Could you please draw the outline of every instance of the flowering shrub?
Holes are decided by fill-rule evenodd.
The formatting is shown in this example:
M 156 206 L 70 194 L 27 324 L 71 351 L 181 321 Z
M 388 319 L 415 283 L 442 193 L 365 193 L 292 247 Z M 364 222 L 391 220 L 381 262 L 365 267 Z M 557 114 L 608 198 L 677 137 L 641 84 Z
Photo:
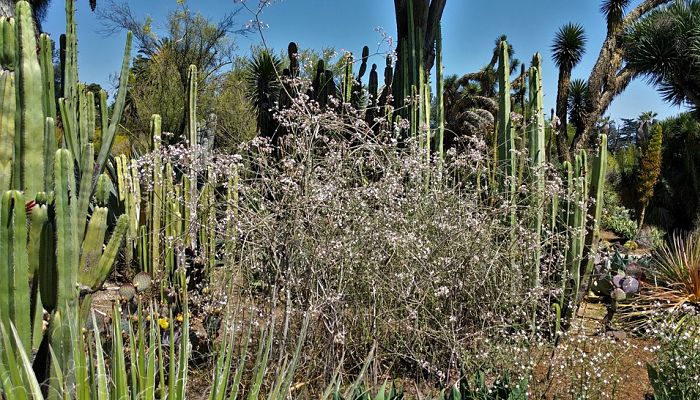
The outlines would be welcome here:
M 237 289 L 235 295 L 255 303 L 276 299 L 273 308 L 285 313 L 285 326 L 296 323 L 292 317 L 297 311 L 311 309 L 317 317 L 317 324 L 310 326 L 308 354 L 324 354 L 306 362 L 307 368 L 325 370 L 345 360 L 355 366 L 375 346 L 376 374 L 385 365 L 394 365 L 394 369 L 406 368 L 446 380 L 448 369 L 453 368 L 476 334 L 496 330 L 533 330 L 533 311 L 539 315 L 535 330 L 550 332 L 550 302 L 558 300 L 559 277 L 563 276 L 565 233 L 546 230 L 541 238 L 533 233 L 530 225 L 541 205 L 532 199 L 525 179 L 516 199 L 504 198 L 492 180 L 494 167 L 486 144 L 478 138 L 465 139 L 462 152 L 448 151 L 444 160 L 434 159 L 412 142 L 420 138 L 403 138 L 383 116 L 368 124 L 364 112 L 334 99 L 323 108 L 308 95 L 308 83 L 296 78 L 285 85 L 296 93 L 276 116 L 279 127 L 277 145 L 261 137 L 241 145 L 237 155 L 219 155 L 181 147 L 163 147 L 158 154 L 162 165 L 172 163 L 174 172 L 192 169 L 218 191 L 217 220 L 208 220 L 220 243 L 217 256 Z M 534 246 L 544 247 L 539 274 L 542 287 L 530 288 Z M 547 198 L 560 195 L 561 180 L 549 170 L 525 172 L 525 177 L 535 173 L 553 177 L 546 181 Z M 233 207 L 224 200 L 234 167 L 240 177 L 237 183 L 238 203 Z M 140 163 L 144 180 L 150 178 L 153 155 L 146 155 Z M 518 217 L 514 226 L 509 220 L 515 211 Z M 287 342 L 285 327 L 281 340 Z
M 690 314 L 680 319 L 666 320 L 657 327 L 657 331 L 660 347 L 657 353 L 657 359 L 655 363 L 648 365 L 648 372 L 653 387 L 656 400 L 678 399 L 683 400 L 700 398 L 700 317 L 696 314 Z

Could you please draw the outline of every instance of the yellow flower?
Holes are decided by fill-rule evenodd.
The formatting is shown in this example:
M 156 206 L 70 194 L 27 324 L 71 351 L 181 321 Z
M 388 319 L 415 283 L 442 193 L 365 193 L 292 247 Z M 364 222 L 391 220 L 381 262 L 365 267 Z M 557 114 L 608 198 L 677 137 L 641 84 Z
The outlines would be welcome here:
M 182 313 L 178 314 L 176 318 L 177 322 L 182 323 L 184 320 L 184 318 L 182 314 L 180 314 Z
M 166 330 L 169 326 L 168 320 L 165 318 L 159 318 L 158 320 L 158 324 L 161 328 L 162 329 Z

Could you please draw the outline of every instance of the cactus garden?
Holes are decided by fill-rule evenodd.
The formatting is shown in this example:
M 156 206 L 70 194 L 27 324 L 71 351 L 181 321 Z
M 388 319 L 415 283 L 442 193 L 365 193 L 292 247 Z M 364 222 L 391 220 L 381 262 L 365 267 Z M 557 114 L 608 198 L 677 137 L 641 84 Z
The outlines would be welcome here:
M 144 399 L 393 399 L 628 399 L 700 399 L 700 160 L 700 3 L 696 0 L 601 0 L 593 9 L 598 27 L 579 25 L 574 10 L 551 11 L 558 25 L 542 43 L 501 32 L 535 32 L 544 2 L 533 1 L 519 21 L 488 15 L 501 35 L 470 54 L 477 44 L 460 36 L 465 22 L 477 24 L 480 5 L 454 0 L 395 0 L 387 22 L 396 26 L 372 32 L 381 41 L 345 49 L 342 36 L 323 29 L 362 30 L 373 11 L 360 1 L 345 20 L 330 14 L 314 21 L 315 35 L 291 19 L 304 9 L 315 16 L 340 5 L 334 2 L 164 1 L 146 13 L 142 2 L 0 0 L 0 399 Z M 631 119 L 618 100 L 643 85 L 651 99 L 636 98 Z M 453 53 L 456 44 L 481 66 L 473 73 Z M 97 46 L 84 25 L 104 35 Z M 516 53 L 518 47 L 537 49 L 531 54 Z M 283 26 L 266 26 L 266 15 Z M 119 37 L 119 48 L 106 44 Z

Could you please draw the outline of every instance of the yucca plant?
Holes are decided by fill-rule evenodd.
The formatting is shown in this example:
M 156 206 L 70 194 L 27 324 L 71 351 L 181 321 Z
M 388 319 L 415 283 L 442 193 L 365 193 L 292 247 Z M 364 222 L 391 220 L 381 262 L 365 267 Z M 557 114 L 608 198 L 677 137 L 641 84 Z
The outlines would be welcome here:
M 666 299 L 671 300 L 673 304 L 680 305 L 684 303 L 700 304 L 700 231 L 696 231 L 686 235 L 673 235 L 671 242 L 660 247 L 654 257 L 654 266 L 651 272 L 654 280 L 654 289 Z

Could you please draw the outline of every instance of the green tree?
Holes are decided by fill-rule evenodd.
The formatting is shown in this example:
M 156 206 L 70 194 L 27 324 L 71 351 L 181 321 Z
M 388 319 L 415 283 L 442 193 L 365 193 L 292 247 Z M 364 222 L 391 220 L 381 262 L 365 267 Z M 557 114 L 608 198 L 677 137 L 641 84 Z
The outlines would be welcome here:
M 634 25 L 625 36 L 626 56 L 631 67 L 635 69 L 657 88 L 665 100 L 675 105 L 691 104 L 696 110 L 700 110 L 700 1 L 693 0 L 689 1 L 678 1 L 668 6 L 654 11 Z
M 663 132 L 661 124 L 655 124 L 651 129 L 651 135 L 649 139 L 641 145 L 641 154 L 636 175 L 637 187 L 637 191 L 639 206 L 638 214 L 639 218 L 638 222 L 640 229 L 643 224 L 647 207 L 654 193 L 654 189 L 661 173 L 662 163 L 662 148 Z
M 104 24 L 101 33 L 108 35 L 123 30 L 131 30 L 139 48 L 139 56 L 134 60 L 133 79 L 139 82 L 139 90 L 134 90 L 130 101 L 133 106 L 131 115 L 137 118 L 134 125 L 138 133 L 143 133 L 151 114 L 158 113 L 163 117 L 163 129 L 177 135 L 172 140 L 182 140 L 185 136 L 187 115 L 182 112 L 183 107 L 187 110 L 186 104 L 187 72 L 190 65 L 196 65 L 198 69 L 198 99 L 199 115 L 208 116 L 212 110 L 214 89 L 212 85 L 225 66 L 231 65 L 234 59 L 235 43 L 232 36 L 246 32 L 236 28 L 236 12 L 226 14 L 217 22 L 210 21 L 199 13 L 192 12 L 183 2 L 180 7 L 169 14 L 166 31 L 161 38 L 152 30 L 150 18 L 140 19 L 136 17 L 127 3 L 110 3 L 109 7 L 98 9 L 98 15 Z
M 217 128 L 215 142 L 220 150 L 232 153 L 236 151 L 236 146 L 242 142 L 253 138 L 256 133 L 256 120 L 252 106 L 247 98 L 246 76 L 244 67 L 245 61 L 240 58 L 235 61 L 232 70 L 216 77 L 212 84 L 216 95 L 213 98 L 212 112 L 217 116 Z
M 586 81 L 582 79 L 573 79 L 570 84 L 568 95 L 567 106 L 569 121 L 575 129 L 575 135 L 581 135 L 585 127 L 585 116 L 589 108 L 588 87 Z
M 551 47 L 552 57 L 559 70 L 556 104 L 556 115 L 559 120 L 559 130 L 556 143 L 560 162 L 570 161 L 568 142 L 567 115 L 568 107 L 568 101 L 572 70 L 581 60 L 585 52 L 585 47 L 587 40 L 583 27 L 577 24 L 569 23 L 559 29 L 555 37 Z
M 669 232 L 675 229 L 692 230 L 697 226 L 700 210 L 700 156 L 700 122 L 694 113 L 684 113 L 675 117 L 669 118 L 661 122 L 663 133 L 663 154 L 661 180 L 649 205 L 646 219 L 663 227 Z
M 276 129 L 273 117 L 274 108 L 279 99 L 281 86 L 279 77 L 282 60 L 270 51 L 263 49 L 254 53 L 250 61 L 246 66 L 245 75 L 247 90 L 247 97 L 256 115 L 257 129 L 258 133 L 267 137 L 274 138 L 274 134 Z

